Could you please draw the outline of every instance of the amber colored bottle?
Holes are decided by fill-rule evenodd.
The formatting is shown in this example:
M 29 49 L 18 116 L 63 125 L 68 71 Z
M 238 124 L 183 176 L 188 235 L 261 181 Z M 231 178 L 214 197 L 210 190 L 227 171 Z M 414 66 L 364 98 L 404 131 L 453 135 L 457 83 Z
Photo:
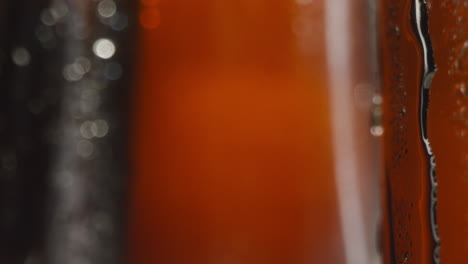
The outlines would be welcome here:
M 368 42 L 365 1 L 250 0 L 230 1 L 206 0 L 165 0 L 155 1 L 141 0 L 139 46 L 133 132 L 133 174 L 130 206 L 128 262 L 142 264 L 205 264 L 232 263 L 255 264 L 342 263 L 374 263 L 378 257 L 377 234 L 378 196 L 375 140 L 369 131 L 371 81 Z M 360 59 L 360 64 L 351 64 L 354 59 Z
M 419 1 L 419 3 L 427 3 L 427 20 L 430 39 L 430 49 L 437 69 L 430 87 L 427 121 L 427 134 L 435 160 L 434 164 L 436 184 L 435 192 L 429 170 L 430 167 L 421 137 L 421 127 L 419 118 L 421 106 L 421 77 L 423 73 L 423 59 L 424 51 L 417 39 L 417 34 L 412 18 L 412 5 L 418 1 L 396 1 L 384 0 L 381 6 L 381 30 L 382 76 L 386 117 L 384 125 L 386 129 L 385 142 L 385 163 L 389 212 L 390 217 L 386 227 L 390 240 L 391 253 L 386 259 L 386 263 L 468 263 L 468 224 L 466 206 L 468 202 L 468 159 L 467 122 L 468 92 L 466 85 L 468 78 L 467 36 L 468 28 L 464 20 L 468 18 L 468 7 L 464 1 Z M 431 219 L 431 209 L 435 214 L 436 218 Z
M 438 68 L 432 84 L 429 121 L 430 137 L 433 147 L 437 164 L 438 196 L 438 221 L 441 247 L 440 252 L 441 263 L 468 263 L 468 118 L 468 32 L 468 7 L 466 1 L 428 1 L 429 24 L 434 52 L 434 58 Z
M 385 120 L 384 150 L 385 162 L 385 179 L 387 191 L 386 201 L 389 212 L 386 229 L 389 234 L 391 253 L 387 259 L 386 263 L 432 263 L 434 246 L 432 241 L 430 217 L 430 193 L 428 165 L 420 130 L 420 97 L 422 66 L 422 53 L 411 18 L 412 0 L 400 1 L 382 0 L 381 4 L 380 43 L 382 58 L 381 62 Z

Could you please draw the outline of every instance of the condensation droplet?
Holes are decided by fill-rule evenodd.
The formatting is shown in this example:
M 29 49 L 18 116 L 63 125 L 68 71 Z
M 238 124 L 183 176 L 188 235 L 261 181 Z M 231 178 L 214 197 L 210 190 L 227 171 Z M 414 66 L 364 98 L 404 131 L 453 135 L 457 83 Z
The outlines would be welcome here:
M 383 103 L 383 99 L 381 95 L 374 95 L 372 98 L 372 103 L 376 105 L 381 105 Z
M 86 72 L 82 65 L 77 63 L 72 63 L 74 64 L 69 64 L 65 66 L 63 70 L 63 74 L 64 78 L 68 81 L 77 81 L 81 80 L 83 76 Z
M 94 136 L 100 138 L 104 137 L 108 134 L 109 128 L 107 121 L 103 120 L 97 120 L 93 123 L 95 124 L 94 128 L 93 133 Z
M 80 127 L 80 133 L 82 137 L 86 139 L 90 139 L 94 137 L 94 132 L 92 131 L 96 130 L 96 125 L 94 122 L 90 121 L 86 121 L 82 123 Z
M 396 25 L 394 28 L 395 34 L 397 37 L 400 36 L 400 28 Z
M 89 59 L 85 57 L 81 56 L 75 60 L 75 63 L 81 66 L 86 73 L 90 71 L 91 67 L 91 63 Z
M 458 116 L 460 120 L 465 120 L 467 116 L 467 107 L 465 106 L 461 106 L 458 111 Z
M 18 47 L 14 49 L 12 53 L 12 59 L 15 65 L 16 64 L 18 66 L 25 66 L 29 65 L 31 58 L 29 51 L 26 48 L 22 47 Z
M 80 140 L 77 144 L 76 150 L 78 155 L 84 158 L 89 158 L 93 154 L 95 149 L 94 145 L 91 141 L 87 140 Z
M 83 138 L 87 139 L 91 139 L 95 137 L 100 138 L 104 137 L 108 134 L 109 128 L 107 121 L 103 120 L 97 120 L 95 121 L 86 121 L 81 124 L 80 129 L 80 133 Z
M 462 83 L 457 83 L 455 86 L 456 90 L 462 94 L 460 95 L 467 96 L 468 96 L 468 91 L 465 83 L 461 82 Z
M 465 138 L 467 136 L 468 132 L 466 129 L 462 128 L 460 129 L 459 129 L 456 131 L 458 136 L 462 138 Z
M 109 18 L 116 14 L 116 10 L 117 12 L 117 7 L 114 1 L 110 0 L 102 0 L 98 5 L 98 13 L 101 17 L 105 18 Z
M 383 135 L 384 131 L 383 127 L 381 126 L 372 126 L 370 130 L 371 134 L 376 137 L 379 137 Z
M 116 50 L 115 45 L 110 39 L 102 38 L 97 40 L 96 40 L 93 45 L 93 51 L 96 56 L 103 59 L 108 59 L 112 57 L 115 53 Z
M 47 26 L 41 25 L 39 25 L 36 29 L 35 33 L 38 40 L 42 43 L 48 43 L 54 40 L 54 34 L 51 28 Z
M 65 1 L 55 1 L 54 5 L 53 5 L 52 9 L 51 9 L 55 16 L 60 19 L 68 14 L 69 10 L 68 6 Z
M 41 13 L 40 18 L 42 23 L 48 26 L 52 26 L 56 24 L 59 20 L 68 14 L 69 10 L 67 4 L 61 1 L 57 1 L 51 8 L 43 10 Z
M 40 18 L 43 24 L 50 26 L 55 25 L 57 21 L 55 16 L 54 15 L 51 11 L 50 9 L 46 9 L 41 12 Z
M 404 255 L 403 263 L 406 263 L 408 261 L 409 253 L 407 252 L 405 252 Z

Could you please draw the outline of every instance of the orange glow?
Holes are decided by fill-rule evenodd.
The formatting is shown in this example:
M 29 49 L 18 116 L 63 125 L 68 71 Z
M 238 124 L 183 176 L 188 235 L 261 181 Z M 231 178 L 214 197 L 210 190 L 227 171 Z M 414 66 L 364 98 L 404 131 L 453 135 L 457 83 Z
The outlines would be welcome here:
M 159 0 L 140 0 L 140 3 L 145 6 L 149 7 L 151 6 L 155 6 L 161 1 Z
M 229 263 L 257 264 L 344 263 L 344 254 L 334 173 L 326 64 L 322 0 L 307 6 L 307 13 L 293 1 L 250 0 L 234 1 L 161 1 L 158 8 L 164 20 L 155 31 L 142 30 L 137 80 L 132 156 L 134 164 L 131 203 L 129 263 L 148 264 L 196 264 Z M 314 37 L 294 33 L 293 26 L 298 19 L 310 19 L 319 30 L 313 30 Z M 304 43 L 311 44 L 305 52 Z M 160 21 L 158 12 L 153 19 Z M 367 143 L 362 142 L 362 151 Z
M 143 8 L 140 12 L 139 19 L 141 26 L 147 29 L 155 29 L 160 25 L 161 21 L 161 17 L 158 8 L 154 7 L 149 7 L 151 8 Z

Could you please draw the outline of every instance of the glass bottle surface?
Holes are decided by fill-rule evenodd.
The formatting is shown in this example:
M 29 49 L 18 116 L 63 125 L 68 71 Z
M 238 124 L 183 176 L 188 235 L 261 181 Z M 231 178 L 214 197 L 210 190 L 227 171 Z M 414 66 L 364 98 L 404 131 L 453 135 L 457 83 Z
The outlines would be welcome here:
M 438 185 L 438 218 L 441 248 L 440 253 L 441 263 L 468 263 L 468 213 L 467 209 L 468 199 L 468 143 L 467 138 L 468 124 L 467 120 L 468 94 L 466 86 L 468 82 L 468 58 L 467 54 L 468 44 L 468 26 L 465 21 L 468 17 L 468 4 L 464 1 L 428 1 L 429 23 L 433 45 L 435 59 L 438 69 L 432 84 L 429 126 L 430 132 L 430 137 L 436 157 Z
M 375 141 L 368 132 L 373 78 L 368 60 L 367 10 L 365 1 L 275 1 L 267 0 L 217 1 L 213 0 L 191 1 L 141 1 L 140 20 L 141 28 L 134 117 L 133 148 L 134 179 L 132 185 L 129 236 L 129 263 L 198 264 L 223 263 L 265 264 L 284 263 L 375 263 L 378 258 L 376 238 L 378 207 L 376 154 Z M 356 59 L 361 60 L 358 65 L 351 63 Z
M 430 194 L 429 163 L 421 133 L 421 87 L 423 72 L 423 51 L 415 28 L 413 0 L 401 1 L 383 0 L 381 4 L 380 13 L 380 35 L 382 83 L 384 102 L 384 126 L 385 130 L 384 143 L 386 198 L 389 213 L 385 228 L 390 245 L 390 253 L 386 258 L 386 263 L 432 263 L 434 245 L 431 232 L 430 211 Z
M 386 0 L 381 2 L 381 24 L 382 80 L 384 92 L 384 106 L 386 114 L 385 158 L 386 178 L 388 190 L 387 202 L 390 216 L 386 224 L 387 234 L 390 239 L 390 253 L 386 258 L 386 263 L 465 263 L 468 259 L 466 252 L 468 244 L 466 237 L 468 230 L 465 206 L 468 202 L 467 183 L 467 128 L 466 116 L 468 91 L 465 86 L 468 77 L 466 52 L 468 45 L 466 19 L 468 12 L 467 3 L 463 1 L 394 1 Z M 418 40 L 418 32 L 414 21 L 414 7 L 419 4 L 427 5 L 427 11 L 422 16 L 428 26 L 429 45 L 424 48 Z M 424 85 L 424 56 L 428 50 L 432 53 L 437 70 L 430 85 Z M 426 119 L 427 131 L 427 142 L 421 136 L 421 130 L 425 128 L 421 123 L 420 115 L 424 99 L 429 102 Z M 431 161 L 428 157 L 424 146 L 428 141 L 435 160 Z M 421 84 L 430 90 L 426 98 L 422 95 Z M 430 167 L 435 168 L 435 175 L 430 172 Z

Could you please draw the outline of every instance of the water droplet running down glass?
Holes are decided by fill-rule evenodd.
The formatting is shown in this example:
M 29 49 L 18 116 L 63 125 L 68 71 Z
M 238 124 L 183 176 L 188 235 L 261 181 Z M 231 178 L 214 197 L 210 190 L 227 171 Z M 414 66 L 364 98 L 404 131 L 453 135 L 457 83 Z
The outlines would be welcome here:
M 438 240 L 435 218 L 435 196 L 436 186 L 434 172 L 435 166 L 427 132 L 428 104 L 430 83 L 435 67 L 433 63 L 429 34 L 427 27 L 427 14 L 424 1 L 416 0 L 396 1 L 382 0 L 380 12 L 380 38 L 382 57 L 381 65 L 382 75 L 384 122 L 384 154 L 385 160 L 386 206 L 389 211 L 384 230 L 387 243 L 386 258 L 386 263 L 431 263 L 439 261 L 434 256 L 437 248 Z

